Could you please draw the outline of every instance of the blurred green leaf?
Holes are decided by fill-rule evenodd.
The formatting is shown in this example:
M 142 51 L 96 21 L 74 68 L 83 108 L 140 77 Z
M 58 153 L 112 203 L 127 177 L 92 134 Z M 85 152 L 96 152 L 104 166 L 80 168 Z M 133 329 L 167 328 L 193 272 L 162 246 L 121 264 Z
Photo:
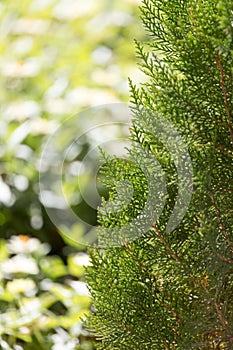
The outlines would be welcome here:
M 51 256 L 44 258 L 40 259 L 39 263 L 44 274 L 48 277 L 52 279 L 56 279 L 60 277 L 65 276 L 67 273 L 67 269 L 62 260 L 59 256 Z
M 0 262 L 1 262 L 7 259 L 9 255 L 9 254 L 6 248 L 6 244 L 5 240 L 0 239 Z
M 68 267 L 70 274 L 74 276 L 79 277 L 79 278 L 83 276 L 84 272 L 84 267 L 79 265 L 78 266 L 77 260 L 75 255 L 71 256 L 69 256 L 67 261 L 68 265 Z

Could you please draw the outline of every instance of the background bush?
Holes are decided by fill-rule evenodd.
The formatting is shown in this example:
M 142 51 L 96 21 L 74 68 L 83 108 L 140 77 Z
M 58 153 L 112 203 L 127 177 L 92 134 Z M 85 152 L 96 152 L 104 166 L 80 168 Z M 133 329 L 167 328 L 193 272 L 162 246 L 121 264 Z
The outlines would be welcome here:
M 41 151 L 46 140 L 67 117 L 79 113 L 85 109 L 97 105 L 129 100 L 127 79 L 130 74 L 136 76 L 138 71 L 135 62 L 133 38 L 140 37 L 141 28 L 135 14 L 138 10 L 135 2 L 129 1 L 81 1 L 77 0 L 61 1 L 24 0 L 19 7 L 14 1 L 9 0 L 0 3 L 1 34 L 0 41 L 0 71 L 1 75 L 0 96 L 1 108 L 0 129 L 1 145 L 0 182 L 1 186 L 0 199 L 1 212 L 0 217 L 0 231 L 1 237 L 9 238 L 12 234 L 25 233 L 35 235 L 51 243 L 53 251 L 59 251 L 63 245 L 54 226 L 49 220 L 38 198 L 38 170 Z M 76 203 L 72 204 L 79 207 L 80 212 L 84 208 L 90 223 L 95 223 L 96 213 L 83 202 Z M 68 184 L 67 195 L 78 192 L 77 184 Z

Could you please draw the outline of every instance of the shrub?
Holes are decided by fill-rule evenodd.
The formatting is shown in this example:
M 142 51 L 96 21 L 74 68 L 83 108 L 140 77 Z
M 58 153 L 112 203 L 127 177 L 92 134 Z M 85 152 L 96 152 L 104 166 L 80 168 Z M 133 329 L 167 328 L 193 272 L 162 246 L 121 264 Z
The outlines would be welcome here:
M 233 3 L 229 0 L 176 0 L 172 1 L 144 0 L 141 8 L 142 20 L 149 36 L 148 42 L 136 44 L 141 67 L 149 79 L 138 88 L 130 82 L 133 117 L 131 132 L 131 145 L 127 160 L 107 158 L 103 170 L 110 193 L 110 204 L 104 201 L 99 211 L 99 235 L 102 248 L 91 250 L 92 264 L 87 273 L 95 310 L 89 320 L 89 325 L 101 340 L 97 349 L 157 349 L 233 349 L 233 237 L 232 233 L 233 223 L 232 209 L 233 197 L 232 157 L 233 153 L 233 54 Z M 131 182 L 131 201 L 129 201 L 126 189 Z

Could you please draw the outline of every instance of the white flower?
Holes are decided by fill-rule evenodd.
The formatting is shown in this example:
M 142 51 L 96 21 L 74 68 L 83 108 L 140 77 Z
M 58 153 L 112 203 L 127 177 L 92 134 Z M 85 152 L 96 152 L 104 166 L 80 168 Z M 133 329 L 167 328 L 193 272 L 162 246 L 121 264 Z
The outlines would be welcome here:
M 37 290 L 35 282 L 31 279 L 27 278 L 28 279 L 15 279 L 6 283 L 6 288 L 11 294 L 23 294 L 27 296 L 31 296 L 35 294 Z
M 14 204 L 15 200 L 13 193 L 11 191 L 10 187 L 3 181 L 1 175 L 0 178 L 0 202 L 7 206 L 12 206 Z
M 4 116 L 6 120 L 16 120 L 20 122 L 21 122 L 29 118 L 39 117 L 41 109 L 37 102 L 36 102 L 32 100 L 28 100 L 26 101 L 17 101 L 10 104 L 8 106 L 4 112 Z
M 17 55 L 17 54 L 21 55 L 28 54 L 31 50 L 33 47 L 34 42 L 31 36 L 23 36 L 25 37 L 21 37 L 13 42 L 11 46 L 12 48 L 13 54 Z
M 29 181 L 27 177 L 22 175 L 13 175 L 13 183 L 15 187 L 18 191 L 22 191 L 22 192 L 26 190 L 29 186 Z
M 37 252 L 42 252 L 43 254 L 48 253 L 49 249 L 47 244 L 43 244 L 36 238 L 30 238 L 29 236 L 25 235 L 20 235 L 16 236 L 12 236 L 7 243 L 7 248 L 10 253 L 15 254 L 29 254 Z
M 48 89 L 45 93 L 44 97 L 47 99 L 59 99 L 62 95 L 66 89 L 68 87 L 69 83 L 67 79 L 68 78 L 63 77 L 59 77 Z
M 73 256 L 73 261 L 76 265 L 81 266 L 90 266 L 90 260 L 88 255 L 84 253 L 79 253 Z
M 35 275 L 39 273 L 39 270 L 37 265 L 34 259 L 24 256 L 26 255 L 19 254 L 3 262 L 0 266 L 1 272 L 5 275 L 15 274 L 20 273 L 31 274 Z
M 71 109 L 69 104 L 65 99 L 61 98 L 56 98 L 54 99 L 47 99 L 45 102 L 45 108 L 44 106 L 45 111 L 46 111 L 51 114 L 56 114 L 63 115 L 69 112 Z
M 11 350 L 11 349 L 7 342 L 5 341 L 1 338 L 0 339 L 0 345 L 2 350 Z
M 132 15 L 126 13 L 121 11 L 109 11 L 108 15 L 107 17 L 105 13 L 104 12 L 94 17 L 88 22 L 86 27 L 90 32 L 96 28 L 100 31 L 105 30 L 107 27 L 112 26 L 128 26 L 132 21 Z
M 107 47 L 102 45 L 102 46 L 97 47 L 92 53 L 92 55 L 91 55 L 94 62 L 97 64 L 105 66 L 106 65 L 111 61 L 113 55 L 112 50 Z
M 50 25 L 50 21 L 42 19 L 29 18 L 25 17 L 23 18 L 19 18 L 15 23 L 12 31 L 13 31 L 14 34 L 24 34 L 24 33 L 32 35 L 40 35 L 46 32 L 48 29 Z
M 43 135 L 50 134 L 51 134 L 55 132 L 59 125 L 55 120 L 48 120 L 41 118 L 37 118 L 31 121 L 31 134 L 34 135 L 45 134 Z
M 52 345 L 52 350 L 74 350 L 79 342 L 78 339 L 72 339 L 68 333 L 63 329 L 59 327 L 59 328 L 56 329 L 56 333 L 53 335 L 51 337 L 54 343 L 53 347 Z
M 40 300 L 37 298 L 33 298 L 35 299 L 26 299 L 23 301 L 23 305 L 20 307 L 20 311 L 25 318 L 25 321 L 29 321 L 37 318 L 41 316 L 41 310 L 42 306 Z
M 141 5 L 141 0 L 126 0 L 130 3 L 132 3 L 137 5 Z
M 64 20 L 71 21 L 75 19 L 76 18 L 81 17 L 88 14 L 94 10 L 95 6 L 95 1 L 93 0 L 84 0 L 86 1 L 80 0 L 61 0 L 55 7 L 53 11 L 53 13 L 54 17 L 60 20 Z
M 115 95 L 108 90 L 94 88 L 80 87 L 69 91 L 66 95 L 65 97 L 69 104 L 70 104 L 74 107 L 87 106 L 96 106 L 101 104 L 114 103 L 119 102 Z
M 69 281 L 68 283 L 74 290 L 78 295 L 87 296 L 89 297 L 90 295 L 89 291 L 87 287 L 87 284 L 85 282 L 79 281 Z
M 35 12 L 39 11 L 39 12 L 48 8 L 54 1 L 55 0 L 35 0 L 31 2 L 30 9 L 34 11 L 33 12 L 37 11 Z
M 2 74 L 5 76 L 14 78 L 18 78 L 27 77 L 27 78 L 34 77 L 38 75 L 40 70 L 40 65 L 37 58 L 32 58 L 25 61 L 17 61 L 5 62 L 2 66 Z
M 23 347 L 19 345 L 16 344 L 16 346 L 15 344 L 13 349 L 16 350 L 23 350 Z
M 119 74 L 116 70 L 114 71 L 114 66 L 110 66 L 113 67 L 112 69 L 103 70 L 105 69 L 95 69 L 91 76 L 92 80 L 99 85 L 107 85 L 113 87 L 120 83 L 121 83 L 121 78 Z

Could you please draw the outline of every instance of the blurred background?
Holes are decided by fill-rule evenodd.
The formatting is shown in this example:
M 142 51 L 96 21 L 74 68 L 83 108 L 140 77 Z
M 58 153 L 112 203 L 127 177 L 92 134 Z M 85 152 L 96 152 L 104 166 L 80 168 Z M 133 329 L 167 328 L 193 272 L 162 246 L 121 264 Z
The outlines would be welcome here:
M 0 5 L 0 262 L 0 348 L 17 350 L 26 349 L 84 349 L 93 349 L 92 337 L 82 325 L 81 319 L 88 313 L 91 306 L 90 299 L 83 275 L 85 266 L 88 265 L 88 257 L 85 247 L 66 238 L 50 220 L 43 205 L 56 208 L 59 203 L 53 198 L 47 198 L 48 203 L 41 203 L 39 193 L 39 166 L 42 150 L 49 137 L 72 115 L 78 115 L 89 108 L 100 105 L 121 102 L 129 102 L 128 76 L 137 84 L 142 80 L 142 75 L 137 67 L 134 44 L 134 39 L 141 40 L 144 34 L 139 17 L 138 0 L 25 0 L 19 1 L 3 0 Z M 96 211 L 92 208 L 78 195 L 79 189 L 76 181 L 68 181 L 64 189 L 72 200 L 72 206 L 85 216 L 85 220 L 91 225 L 96 225 Z M 78 161 L 82 162 L 90 143 L 87 136 L 79 152 Z M 85 227 L 78 226 L 74 228 L 81 236 L 85 231 Z M 88 174 L 83 173 L 83 184 L 88 187 Z M 60 142 L 65 142 L 65 133 Z M 68 166 L 67 172 L 72 171 L 72 167 Z M 82 133 L 82 123 L 80 123 L 80 133 Z

